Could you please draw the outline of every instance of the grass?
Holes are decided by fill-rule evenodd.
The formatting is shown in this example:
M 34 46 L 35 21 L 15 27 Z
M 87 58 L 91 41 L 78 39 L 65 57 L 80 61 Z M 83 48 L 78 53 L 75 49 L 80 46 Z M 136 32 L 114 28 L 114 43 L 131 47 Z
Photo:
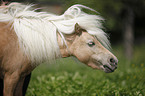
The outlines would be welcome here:
M 109 74 L 99 70 L 94 70 L 86 66 L 78 61 L 74 58 L 66 58 L 59 60 L 56 61 L 56 64 L 43 64 L 39 66 L 33 71 L 31 80 L 26 96 L 144 96 L 145 94 L 145 56 L 144 58 L 145 50 L 145 45 L 139 45 L 141 46 L 136 46 L 134 49 L 134 57 L 132 61 L 130 61 L 126 60 L 123 54 L 123 48 L 120 46 L 113 47 L 113 52 L 118 58 L 119 59 L 118 68 L 115 72 Z

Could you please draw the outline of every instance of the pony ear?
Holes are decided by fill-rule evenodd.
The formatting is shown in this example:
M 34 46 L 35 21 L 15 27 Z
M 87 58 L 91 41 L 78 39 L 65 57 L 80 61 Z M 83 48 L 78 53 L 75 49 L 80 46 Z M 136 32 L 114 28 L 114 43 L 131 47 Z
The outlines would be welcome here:
M 86 30 L 81 28 L 77 22 L 75 25 L 75 32 L 72 34 L 65 34 L 65 39 L 70 42 L 73 42 L 75 40 L 76 36 L 81 36 L 82 32 L 86 32 Z
M 81 28 L 77 22 L 75 25 L 75 33 L 80 36 L 84 30 L 85 32 L 86 30 Z

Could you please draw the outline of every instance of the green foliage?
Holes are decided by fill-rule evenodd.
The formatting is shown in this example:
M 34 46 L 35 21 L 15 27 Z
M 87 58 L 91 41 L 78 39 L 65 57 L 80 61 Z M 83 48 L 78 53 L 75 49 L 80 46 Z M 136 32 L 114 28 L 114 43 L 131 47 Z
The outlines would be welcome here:
M 119 59 L 118 68 L 115 72 L 111 73 L 105 73 L 99 70 L 94 70 L 88 67 L 76 60 L 77 59 L 72 60 L 72 58 L 67 58 L 60 60 L 57 61 L 56 64 L 51 64 L 49 65 L 43 64 L 36 68 L 32 74 L 32 79 L 30 83 L 29 87 L 27 91 L 27 95 L 25 96 L 144 96 L 145 94 L 145 75 L 144 77 L 145 71 L 145 65 L 144 54 L 145 45 L 141 45 L 143 46 L 135 47 L 134 55 L 134 59 L 132 61 L 128 61 L 124 58 L 123 53 L 122 47 L 121 46 L 113 47 L 115 55 L 117 55 L 118 59 Z

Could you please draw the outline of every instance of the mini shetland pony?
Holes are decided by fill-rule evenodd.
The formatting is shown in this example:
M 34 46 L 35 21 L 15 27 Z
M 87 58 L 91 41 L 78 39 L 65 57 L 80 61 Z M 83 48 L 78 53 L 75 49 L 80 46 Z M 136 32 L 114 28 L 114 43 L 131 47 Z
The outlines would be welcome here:
M 25 95 L 25 91 L 26 91 L 30 76 L 28 76 L 34 68 L 44 61 L 48 61 L 50 63 L 54 60 L 58 58 L 63 57 L 75 56 L 78 60 L 91 67 L 95 69 L 99 69 L 103 70 L 107 73 L 112 72 L 117 68 L 117 64 L 118 60 L 109 50 L 110 46 L 107 36 L 102 30 L 101 21 L 103 20 L 100 16 L 96 15 L 91 15 L 84 12 L 80 9 L 83 8 L 88 9 L 94 11 L 96 11 L 88 7 L 81 5 L 74 5 L 67 9 L 64 14 L 60 16 L 48 13 L 42 12 L 36 12 L 33 10 L 31 5 L 25 5 L 18 3 L 12 3 L 6 6 L 0 6 L 0 78 L 1 78 L 0 82 L 1 86 L 0 88 L 3 89 L 3 96 L 20 96 Z

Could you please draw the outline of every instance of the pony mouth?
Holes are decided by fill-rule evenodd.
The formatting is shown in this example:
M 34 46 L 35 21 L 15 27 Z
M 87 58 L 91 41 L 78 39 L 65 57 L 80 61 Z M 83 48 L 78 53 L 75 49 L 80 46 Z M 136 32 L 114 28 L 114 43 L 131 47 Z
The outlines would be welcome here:
M 109 64 L 103 64 L 102 62 L 96 61 L 98 62 L 89 63 L 88 66 L 94 69 L 98 69 L 102 70 L 106 73 L 111 73 L 115 71 L 116 68 L 117 70 L 117 65 L 108 63 Z
M 104 64 L 98 61 L 99 66 L 100 64 L 100 69 L 101 69 L 106 73 L 111 73 L 115 71 L 116 68 L 117 70 L 117 64 L 115 63 L 110 63 Z M 96 66 L 97 66 L 97 65 L 96 64 Z
M 110 64 L 106 64 L 106 65 L 101 66 L 101 69 L 103 69 L 105 73 L 111 73 L 115 71 L 116 68 L 117 70 L 117 66 L 111 66 Z
M 104 69 L 105 72 L 108 73 L 114 72 L 114 70 L 106 65 L 103 65 Z

